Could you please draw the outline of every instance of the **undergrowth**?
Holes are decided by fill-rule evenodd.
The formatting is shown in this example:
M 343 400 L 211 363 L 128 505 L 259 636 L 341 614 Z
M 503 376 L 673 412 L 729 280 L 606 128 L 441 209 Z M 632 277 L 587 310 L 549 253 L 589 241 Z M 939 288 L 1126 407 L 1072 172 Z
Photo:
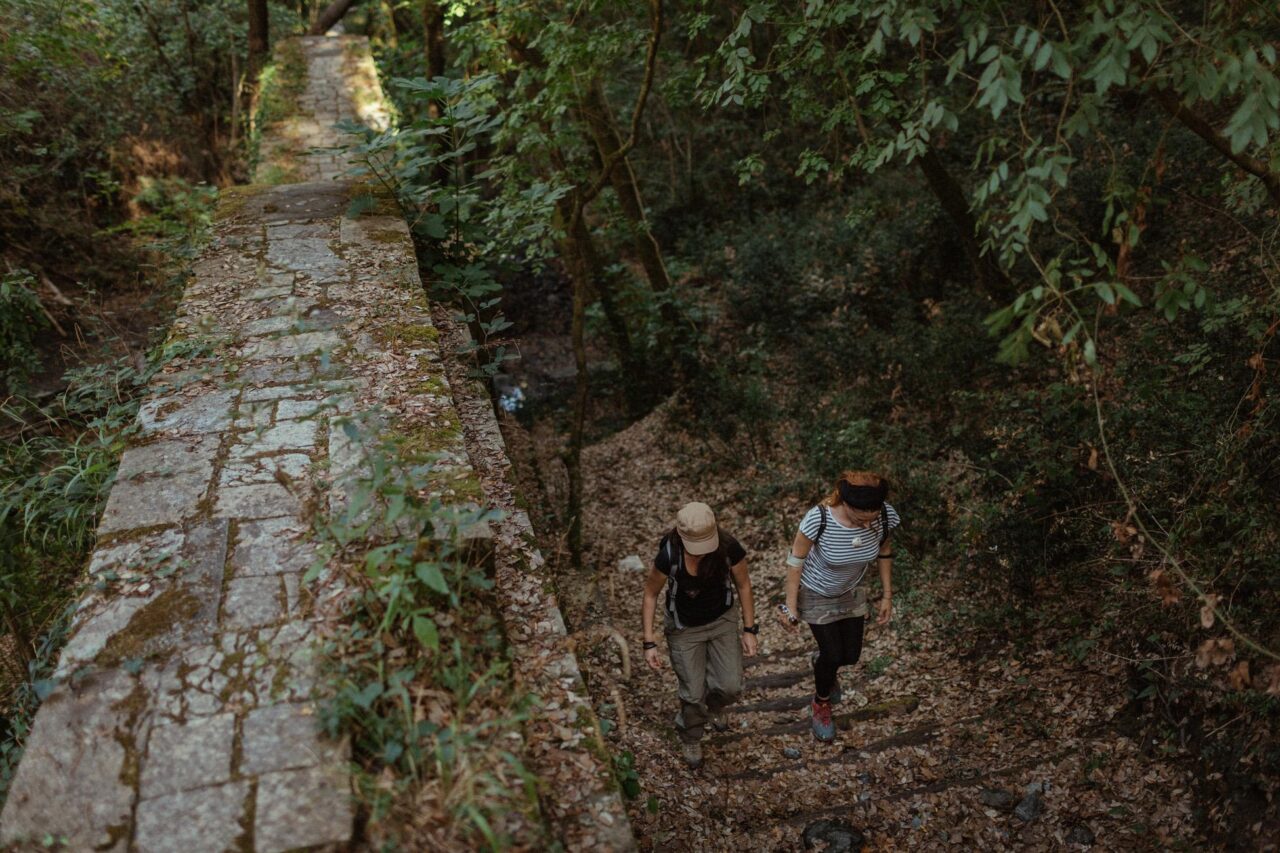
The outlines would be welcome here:
M 322 556 L 307 577 L 313 581 L 336 571 L 348 594 L 342 629 L 323 646 L 325 680 L 330 694 L 321 715 L 329 734 L 350 736 L 367 841 L 379 849 L 506 849 L 516 831 L 525 838 L 539 826 L 536 782 L 521 763 L 521 728 L 532 701 L 514 687 L 490 577 L 469 533 L 493 519 L 491 511 L 443 504 L 430 488 L 438 476 L 438 459 L 382 432 L 369 419 L 344 422 L 346 438 L 363 448 L 363 464 L 357 473 L 338 477 L 334 487 L 349 497 L 342 510 L 315 520 Z

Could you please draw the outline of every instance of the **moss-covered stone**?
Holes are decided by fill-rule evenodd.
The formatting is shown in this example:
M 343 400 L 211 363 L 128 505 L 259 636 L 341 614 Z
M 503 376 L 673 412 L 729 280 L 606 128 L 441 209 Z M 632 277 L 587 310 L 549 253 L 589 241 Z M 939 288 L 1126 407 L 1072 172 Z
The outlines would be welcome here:
M 220 222 L 231 220 L 240 214 L 250 199 L 268 190 L 270 187 L 259 185 L 242 185 L 225 187 L 219 191 L 218 200 L 214 214 L 214 222 Z
M 378 329 L 375 333 L 375 337 L 382 343 L 392 347 L 403 344 L 418 345 L 435 345 L 440 337 L 438 331 L 433 325 L 425 324 L 392 324 Z
M 440 396 L 449 394 L 449 388 L 443 377 L 438 375 L 430 375 L 425 378 L 410 388 L 411 393 L 415 395 L 430 396 Z
M 141 658 L 158 651 L 158 641 L 167 635 L 174 626 L 195 618 L 200 610 L 200 601 L 190 590 L 179 584 L 173 584 L 136 612 L 123 630 L 112 636 L 96 659 L 97 663 L 106 666 L 118 664 L 130 659 Z

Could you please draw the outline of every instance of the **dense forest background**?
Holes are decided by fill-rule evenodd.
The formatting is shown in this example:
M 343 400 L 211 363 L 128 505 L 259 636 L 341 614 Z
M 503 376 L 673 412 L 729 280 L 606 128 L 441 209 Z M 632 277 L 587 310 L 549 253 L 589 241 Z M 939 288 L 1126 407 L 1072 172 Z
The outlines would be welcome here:
M 364 152 L 406 201 L 439 286 L 472 300 L 471 316 L 509 401 L 529 398 L 521 419 L 542 440 L 563 439 L 565 509 L 542 518 L 590 578 L 613 568 L 583 557 L 580 452 L 675 395 L 664 421 L 702 445 L 700 476 L 734 481 L 734 506 L 785 541 L 794 522 L 780 508 L 819 495 L 836 472 L 850 466 L 884 470 L 909 514 L 904 583 L 926 597 L 933 578 L 958 581 L 965 594 L 930 605 L 947 612 L 958 655 L 999 657 L 1050 647 L 1082 667 L 1101 657 L 1129 661 L 1130 725 L 1149 751 L 1186 756 L 1200 781 L 1200 818 L 1208 831 L 1244 843 L 1275 824 L 1277 669 L 1274 357 L 1280 109 L 1276 11 L 1261 2 L 927 3 L 923 2 L 558 4 L 424 5 L 421 21 L 364 8 L 402 116 L 400 132 L 370 140 Z M 626 491 L 659 488 L 664 471 L 617 487 Z
M 785 539 L 794 521 L 778 508 L 812 498 L 847 466 L 882 470 L 893 484 L 904 527 L 903 587 L 922 605 L 947 612 L 958 655 L 997 656 L 1050 647 L 1085 669 L 1100 656 L 1128 662 L 1126 726 L 1151 754 L 1176 756 L 1195 770 L 1199 822 L 1224 844 L 1254 845 L 1279 830 L 1274 797 L 1280 766 L 1275 337 L 1280 328 L 1280 17 L 1273 4 L 1233 0 L 358 3 L 343 25 L 373 39 L 399 119 L 352 151 L 355 169 L 394 188 L 419 240 L 420 260 L 438 295 L 460 307 L 480 345 L 476 364 L 520 421 L 562 457 L 565 482 L 541 511 L 542 528 L 583 585 L 604 570 L 583 540 L 584 448 L 655 412 L 701 447 L 699 475 L 736 483 L 735 505 Z M 256 102 L 247 11 L 263 4 L 0 1 L 0 357 L 15 427 L 7 427 L 1 503 L 4 599 L 15 656 L 38 667 L 67 598 L 45 595 L 42 572 L 76 573 L 121 439 L 151 326 L 164 327 L 155 241 L 187 237 L 207 215 L 207 187 L 243 179 L 253 160 Z M 305 28 L 321 4 L 267 2 L 273 38 Z M 941 578 L 964 592 L 925 603 Z

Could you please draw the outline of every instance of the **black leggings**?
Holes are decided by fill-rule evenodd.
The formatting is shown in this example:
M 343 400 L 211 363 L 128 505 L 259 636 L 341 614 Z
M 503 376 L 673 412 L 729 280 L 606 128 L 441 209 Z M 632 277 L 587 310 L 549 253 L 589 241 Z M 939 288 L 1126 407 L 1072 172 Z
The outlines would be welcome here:
M 818 645 L 819 653 L 814 662 L 815 688 L 817 697 L 829 697 L 836 684 L 838 667 L 856 664 L 860 658 L 862 648 L 865 617 L 853 617 L 822 625 L 809 624 Z

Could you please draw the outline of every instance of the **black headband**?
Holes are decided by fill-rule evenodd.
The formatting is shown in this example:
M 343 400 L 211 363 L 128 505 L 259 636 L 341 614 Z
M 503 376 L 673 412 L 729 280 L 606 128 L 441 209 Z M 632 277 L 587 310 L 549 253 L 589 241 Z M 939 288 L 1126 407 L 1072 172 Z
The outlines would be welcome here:
M 853 486 L 845 480 L 840 480 L 838 487 L 841 500 L 852 508 L 862 510 L 873 510 L 880 509 L 887 496 L 888 491 L 887 482 L 882 480 L 878 486 Z

